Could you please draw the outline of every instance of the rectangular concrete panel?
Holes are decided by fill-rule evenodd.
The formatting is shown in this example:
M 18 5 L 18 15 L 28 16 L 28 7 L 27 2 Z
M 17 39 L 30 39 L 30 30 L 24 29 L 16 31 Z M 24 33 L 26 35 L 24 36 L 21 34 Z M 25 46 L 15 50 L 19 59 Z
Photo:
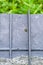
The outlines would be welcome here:
M 0 51 L 0 58 L 9 58 L 9 52 L 7 51 Z
M 24 56 L 28 56 L 28 51 L 12 51 L 12 57 L 14 58 L 15 57 Z
M 31 56 L 43 57 L 43 51 L 32 51 L 31 54 Z
M 5 14 L 0 14 L 0 48 L 9 48 L 9 15 Z
M 27 21 L 27 15 L 13 15 L 13 38 L 12 47 L 16 49 L 16 48 L 21 49 L 28 49 L 28 34 Z
M 31 45 L 32 49 L 37 49 L 35 50 L 41 49 L 39 50 L 43 49 L 43 15 L 39 14 L 40 15 L 35 14 L 37 15 L 31 15 L 31 43 L 32 47 Z

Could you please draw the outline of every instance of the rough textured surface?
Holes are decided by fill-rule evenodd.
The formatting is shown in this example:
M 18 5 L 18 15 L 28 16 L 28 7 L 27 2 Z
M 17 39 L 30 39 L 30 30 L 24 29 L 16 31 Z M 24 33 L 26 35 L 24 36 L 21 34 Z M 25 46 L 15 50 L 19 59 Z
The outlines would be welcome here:
M 18 57 L 11 59 L 0 58 L 0 65 L 28 65 L 28 57 L 26 56 L 20 56 L 22 57 Z M 43 65 L 43 57 L 31 57 L 31 64 L 34 65 Z
M 28 57 L 26 56 L 20 56 L 22 57 L 17 57 L 12 59 L 8 59 L 7 57 L 7 59 L 3 58 L 0 58 L 0 65 L 28 65 Z
M 43 65 L 43 57 L 32 57 L 31 60 L 32 60 L 31 63 L 33 65 Z

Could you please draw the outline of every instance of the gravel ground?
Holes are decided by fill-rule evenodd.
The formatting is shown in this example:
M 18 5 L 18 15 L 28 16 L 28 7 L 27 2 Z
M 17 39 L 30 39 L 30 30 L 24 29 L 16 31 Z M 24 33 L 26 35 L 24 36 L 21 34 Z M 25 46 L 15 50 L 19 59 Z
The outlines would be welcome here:
M 16 57 L 12 59 L 8 59 L 7 57 L 7 59 L 3 58 L 0 58 L 0 65 L 28 65 L 28 56 L 19 56 L 21 57 Z M 43 65 L 43 57 L 31 57 L 31 64 L 34 65 Z

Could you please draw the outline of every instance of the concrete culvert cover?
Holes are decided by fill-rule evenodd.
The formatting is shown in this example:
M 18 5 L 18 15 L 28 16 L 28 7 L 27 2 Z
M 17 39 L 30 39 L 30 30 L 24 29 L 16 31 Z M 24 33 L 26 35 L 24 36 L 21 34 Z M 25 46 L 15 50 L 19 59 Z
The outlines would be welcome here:
M 5 58 L 7 59 L 3 58 L 0 58 L 0 65 L 28 65 L 28 56 L 18 56 L 20 57 L 16 57 L 11 59 Z M 31 57 L 31 65 L 43 65 L 43 57 Z

